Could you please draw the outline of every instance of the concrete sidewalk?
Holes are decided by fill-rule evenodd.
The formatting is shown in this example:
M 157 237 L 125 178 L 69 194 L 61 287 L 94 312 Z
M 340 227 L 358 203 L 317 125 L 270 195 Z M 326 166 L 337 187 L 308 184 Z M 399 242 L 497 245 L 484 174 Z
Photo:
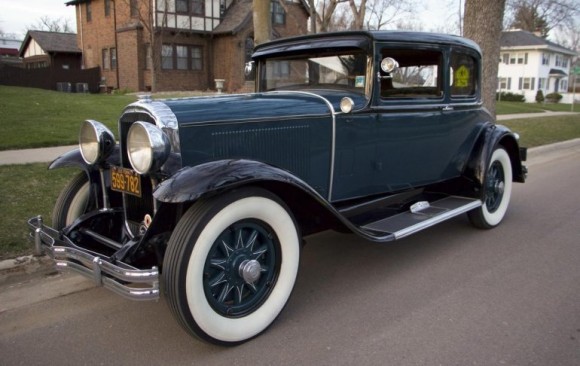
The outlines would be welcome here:
M 72 145 L 68 146 L 64 146 L 41 148 L 33 149 L 11 150 L 0 151 L 0 165 L 20 164 L 35 163 L 50 162 L 67 152 L 74 149 L 78 148 L 78 145 Z
M 531 113 L 507 114 L 499 115 L 496 117 L 497 121 L 516 119 L 537 118 L 542 117 L 559 116 L 574 115 L 578 115 L 580 119 L 580 112 L 563 112 L 543 111 L 545 112 Z

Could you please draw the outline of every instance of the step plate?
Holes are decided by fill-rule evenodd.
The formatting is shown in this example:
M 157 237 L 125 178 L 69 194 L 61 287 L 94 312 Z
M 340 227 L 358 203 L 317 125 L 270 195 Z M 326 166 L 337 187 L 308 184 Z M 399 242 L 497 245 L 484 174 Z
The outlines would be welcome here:
M 415 233 L 459 215 L 481 206 L 482 202 L 477 199 L 468 198 L 456 196 L 451 196 L 431 203 L 429 207 L 417 213 L 405 212 L 362 226 L 362 229 L 385 233 L 392 233 L 396 240 Z

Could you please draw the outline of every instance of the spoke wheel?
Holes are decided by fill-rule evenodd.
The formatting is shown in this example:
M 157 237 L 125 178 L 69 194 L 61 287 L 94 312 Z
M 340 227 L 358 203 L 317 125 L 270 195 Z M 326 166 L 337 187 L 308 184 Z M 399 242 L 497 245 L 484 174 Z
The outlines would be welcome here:
M 169 241 L 163 264 L 163 283 L 169 306 L 179 323 L 192 335 L 215 344 L 231 345 L 247 341 L 264 331 L 277 317 L 285 305 L 293 289 L 298 269 L 300 241 L 293 217 L 283 202 L 269 192 L 255 188 L 246 188 L 197 202 L 188 210 L 178 223 Z
M 512 170 L 510 157 L 504 148 L 497 148 L 492 154 L 486 175 L 484 186 L 483 206 L 468 212 L 468 216 L 472 224 L 476 227 L 484 229 L 490 229 L 500 224 L 503 219 L 508 208 L 511 195 L 512 185 Z
M 275 284 L 280 267 L 280 246 L 279 241 L 275 234 L 266 223 L 253 220 L 243 220 L 232 225 L 223 232 L 213 244 L 206 261 L 204 271 L 204 289 L 205 295 L 213 309 L 221 315 L 229 317 L 237 317 L 250 314 L 262 304 Z

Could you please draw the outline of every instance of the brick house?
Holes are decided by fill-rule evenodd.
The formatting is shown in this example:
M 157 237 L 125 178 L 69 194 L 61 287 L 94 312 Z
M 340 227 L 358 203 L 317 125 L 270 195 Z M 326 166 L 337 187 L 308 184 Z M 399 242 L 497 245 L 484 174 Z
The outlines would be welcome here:
M 110 88 L 128 89 L 138 91 L 151 90 L 154 83 L 155 91 L 172 90 L 206 90 L 215 88 L 215 79 L 226 79 L 224 90 L 232 92 L 243 89 L 246 82 L 243 70 L 253 45 L 252 0 L 154 0 L 148 1 L 126 0 L 73 0 L 65 3 L 76 7 L 78 43 L 83 52 L 83 68 L 101 67 L 102 84 Z M 309 10 L 305 0 L 272 0 L 272 21 L 274 37 L 306 34 Z
M 81 51 L 77 45 L 77 35 L 73 33 L 67 33 L 40 31 L 28 31 L 21 45 L 19 52 L 19 57 L 22 58 L 23 66 L 28 69 L 45 68 L 72 70 L 81 68 Z

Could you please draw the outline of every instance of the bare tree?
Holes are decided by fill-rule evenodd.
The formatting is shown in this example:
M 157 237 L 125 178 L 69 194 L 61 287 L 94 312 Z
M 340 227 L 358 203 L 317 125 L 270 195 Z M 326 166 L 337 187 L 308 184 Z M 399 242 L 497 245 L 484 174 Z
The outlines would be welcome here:
M 482 94 L 484 106 L 495 116 L 495 95 L 497 87 L 497 77 L 499 65 L 500 45 L 501 32 L 506 0 L 490 0 L 486 1 L 470 0 L 465 0 L 464 31 L 464 35 L 478 43 L 481 48 L 483 56 Z
M 393 24 L 398 21 L 400 22 L 409 18 L 405 15 L 410 15 L 414 9 L 418 6 L 414 0 L 401 1 L 393 0 L 369 0 L 367 3 L 367 9 L 365 23 L 365 28 L 369 30 L 378 30 L 383 29 L 390 24 Z
M 511 27 L 518 27 L 533 32 L 539 29 L 546 33 L 550 30 L 560 26 L 571 25 L 574 23 L 575 19 L 580 13 L 580 5 L 578 0 L 508 0 L 507 5 L 507 24 Z
M 62 17 L 58 18 L 52 18 L 48 16 L 41 16 L 36 22 L 31 24 L 26 27 L 26 31 L 31 30 L 45 31 L 54 32 L 73 33 L 75 31 L 71 24 L 70 19 Z

